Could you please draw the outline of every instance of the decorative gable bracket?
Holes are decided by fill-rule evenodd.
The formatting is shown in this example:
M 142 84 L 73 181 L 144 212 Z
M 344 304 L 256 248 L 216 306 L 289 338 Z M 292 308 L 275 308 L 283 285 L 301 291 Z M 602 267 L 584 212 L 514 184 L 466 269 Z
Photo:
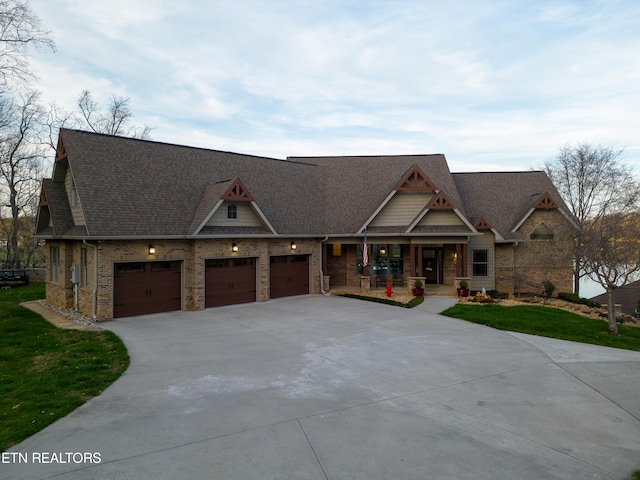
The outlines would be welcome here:
M 221 199 L 224 200 L 238 202 L 251 202 L 255 201 L 238 177 L 229 188 L 222 196 Z
M 414 165 L 410 171 L 405 175 L 395 188 L 395 190 L 404 191 L 436 191 L 437 187 L 433 183 L 416 164 Z
M 557 203 L 552 199 L 548 192 L 544 192 L 542 196 L 537 201 L 533 208 L 536 209 L 558 209 L 559 207 Z
M 493 229 L 493 226 L 486 220 L 484 216 L 483 216 L 474 224 L 474 228 L 476 228 L 476 230 L 489 230 Z
M 49 203 L 46 192 L 46 188 L 44 184 L 43 182 L 41 189 L 39 204 L 40 207 L 49 205 Z
M 451 210 L 455 210 L 455 207 L 448 197 L 442 192 L 438 192 L 429 203 L 426 208 L 429 209 Z
M 62 135 L 59 135 L 56 151 L 55 161 L 56 163 L 67 158 L 68 156 L 63 139 L 62 140 Z

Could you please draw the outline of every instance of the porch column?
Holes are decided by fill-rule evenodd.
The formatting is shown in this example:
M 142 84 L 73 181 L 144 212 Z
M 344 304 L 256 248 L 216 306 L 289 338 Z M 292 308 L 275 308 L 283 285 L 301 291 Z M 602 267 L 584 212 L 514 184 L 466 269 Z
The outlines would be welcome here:
M 322 244 L 322 270 L 326 276 L 328 266 L 327 256 L 328 252 L 328 245 L 325 243 Z
M 462 244 L 460 245 L 461 249 L 461 253 L 462 263 L 461 262 L 462 269 L 462 273 L 461 277 L 468 277 L 468 244 Z
M 409 245 L 410 265 L 410 276 L 412 277 L 416 275 L 416 245 L 412 244 Z

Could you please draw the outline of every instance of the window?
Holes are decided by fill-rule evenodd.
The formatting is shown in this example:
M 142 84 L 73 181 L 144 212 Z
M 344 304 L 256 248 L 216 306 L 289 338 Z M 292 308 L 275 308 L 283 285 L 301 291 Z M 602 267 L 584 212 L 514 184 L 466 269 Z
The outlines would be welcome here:
M 388 245 L 384 244 L 373 244 L 372 247 L 373 267 L 374 275 L 386 275 L 388 272 L 388 260 L 389 252 Z
M 374 244 L 372 249 L 373 253 L 373 264 L 374 274 L 379 275 L 394 274 L 394 275 L 403 273 L 403 266 L 402 245 L 398 244 Z
M 473 250 L 473 276 L 488 276 L 488 250 Z
M 59 247 L 50 247 L 50 264 L 51 262 L 50 269 L 51 281 L 55 282 L 59 282 L 60 278 L 60 256 Z
M 237 219 L 238 217 L 238 211 L 237 204 L 231 203 L 227 205 L 227 218 L 230 219 Z
M 81 286 L 87 286 L 88 284 L 88 258 L 87 249 L 82 247 L 81 252 Z
M 153 262 L 151 265 L 151 271 L 154 272 L 178 271 L 179 267 L 179 262 Z
M 341 244 L 337 243 L 339 244 L 333 244 L 332 250 L 332 254 L 334 257 L 341 256 L 342 252 L 341 248 Z
M 116 275 L 124 275 L 144 273 L 145 271 L 145 263 L 125 263 L 116 265 Z
M 403 256 L 402 245 L 398 244 L 391 244 L 391 251 L 392 255 L 390 259 L 390 263 L 389 267 L 390 269 L 390 273 L 396 276 L 403 274 L 404 272 Z
M 536 228 L 530 235 L 530 240 L 547 241 L 554 241 L 554 234 L 552 230 L 548 228 L 545 224 L 542 224 Z
M 71 189 L 71 206 L 75 207 L 76 206 L 78 205 L 78 197 L 76 185 L 74 180 L 72 178 Z

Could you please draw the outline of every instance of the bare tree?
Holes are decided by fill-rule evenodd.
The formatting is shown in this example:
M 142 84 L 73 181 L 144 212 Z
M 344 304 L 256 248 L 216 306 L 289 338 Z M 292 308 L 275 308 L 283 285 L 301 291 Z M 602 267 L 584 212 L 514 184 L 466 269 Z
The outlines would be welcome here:
M 55 44 L 47 30 L 42 27 L 38 18 L 30 9 L 26 1 L 12 0 L 0 0 L 0 91 L 8 91 L 16 84 L 23 84 L 34 76 L 28 69 L 28 51 L 30 47 L 49 49 L 55 52 Z
M 24 213 L 33 202 L 34 197 L 38 195 L 40 187 L 39 181 L 43 172 L 44 148 L 39 141 L 38 134 L 44 119 L 44 113 L 38 102 L 38 93 L 32 92 L 20 97 L 19 103 L 9 97 L 0 97 L 0 178 L 2 182 L 1 188 L 6 202 L 5 207 L 10 208 L 11 218 L 11 223 L 7 240 L 7 263 L 10 268 L 20 268 L 22 263 L 20 244 L 20 215 Z
M 584 261 L 584 265 L 588 274 L 606 290 L 607 298 L 609 333 L 615 336 L 619 335 L 616 323 L 614 294 L 615 290 L 637 279 L 640 275 L 640 238 L 637 234 L 640 230 L 640 213 L 636 212 L 627 214 L 617 212 L 606 214 L 587 222 L 585 241 L 586 246 Z
M 151 127 L 146 126 L 140 127 L 129 124 L 134 115 L 129 106 L 129 98 L 120 97 L 112 95 L 106 110 L 102 110 L 89 91 L 85 89 L 78 98 L 77 103 L 78 111 L 68 112 L 55 104 L 50 105 L 47 119 L 45 137 L 42 142 L 49 145 L 54 151 L 57 146 L 57 139 L 60 128 L 85 129 L 97 133 L 143 139 L 150 139 Z
M 611 212 L 628 212 L 637 206 L 640 192 L 640 183 L 635 179 L 632 169 L 622 160 L 623 152 L 610 146 L 595 146 L 584 143 L 573 147 L 568 145 L 562 148 L 554 160 L 546 163 L 545 170 L 576 218 L 581 228 L 574 245 L 574 292 L 579 295 L 580 281 L 585 275 L 585 257 L 588 246 L 589 229 L 595 224 L 591 221 Z
M 148 139 L 152 129 L 149 126 L 139 127 L 128 125 L 133 116 L 129 104 L 130 99 L 113 95 L 105 111 L 100 110 L 98 102 L 94 100 L 91 94 L 88 90 L 84 90 L 78 99 L 78 106 L 81 118 L 80 123 L 88 127 L 94 132 L 99 133 L 143 139 Z

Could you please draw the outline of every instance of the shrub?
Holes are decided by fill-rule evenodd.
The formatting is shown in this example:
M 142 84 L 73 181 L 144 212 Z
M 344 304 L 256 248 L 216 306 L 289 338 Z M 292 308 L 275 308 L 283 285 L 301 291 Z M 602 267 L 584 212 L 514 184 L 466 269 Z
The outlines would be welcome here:
M 596 308 L 600 308 L 601 304 L 597 302 L 579 296 L 573 293 L 565 292 L 558 292 L 558 298 L 565 301 L 572 303 L 586 305 L 590 307 Z
M 544 296 L 547 300 L 551 298 L 556 289 L 555 285 L 549 280 L 545 280 L 543 283 L 543 287 L 544 291 L 543 292 Z
M 491 298 L 496 299 L 504 299 L 508 298 L 508 294 L 502 293 L 497 290 L 494 289 L 487 292 L 487 293 Z

